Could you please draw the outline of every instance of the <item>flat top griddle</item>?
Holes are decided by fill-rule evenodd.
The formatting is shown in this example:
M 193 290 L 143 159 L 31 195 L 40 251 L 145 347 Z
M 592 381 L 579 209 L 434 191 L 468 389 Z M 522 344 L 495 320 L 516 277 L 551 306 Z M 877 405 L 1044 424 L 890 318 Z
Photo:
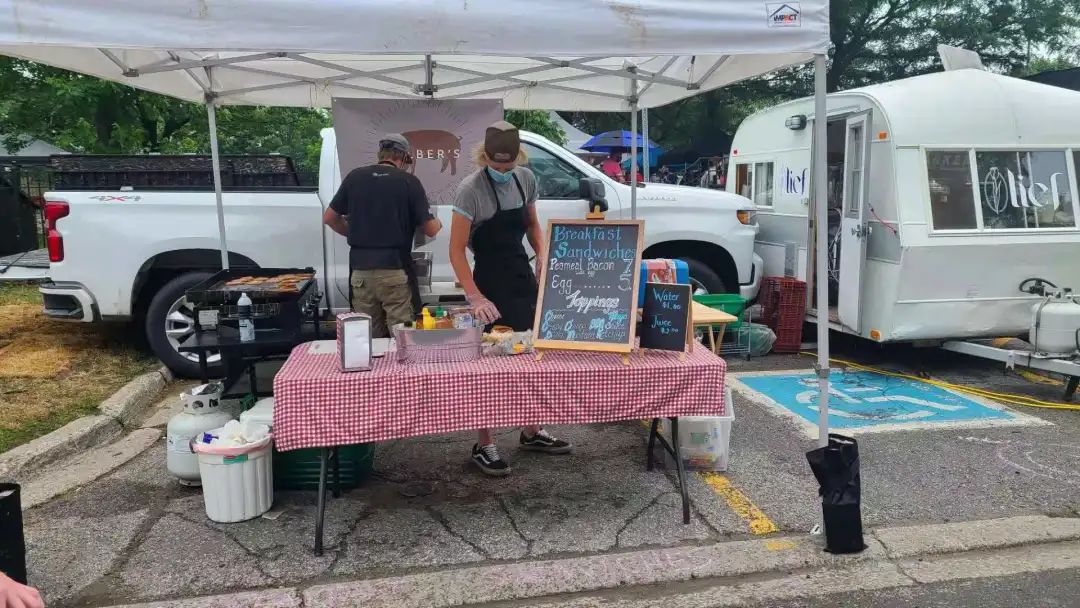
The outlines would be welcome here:
M 304 269 L 290 268 L 232 268 L 220 271 L 188 290 L 186 296 L 192 304 L 209 306 L 227 304 L 235 304 L 242 294 L 246 293 L 254 304 L 264 303 L 291 303 L 305 297 L 315 284 L 315 270 L 309 267 Z M 257 278 L 266 278 L 279 277 L 285 275 L 309 275 L 295 281 L 296 290 L 282 290 L 277 282 L 253 284 L 228 285 L 232 281 L 246 277 Z

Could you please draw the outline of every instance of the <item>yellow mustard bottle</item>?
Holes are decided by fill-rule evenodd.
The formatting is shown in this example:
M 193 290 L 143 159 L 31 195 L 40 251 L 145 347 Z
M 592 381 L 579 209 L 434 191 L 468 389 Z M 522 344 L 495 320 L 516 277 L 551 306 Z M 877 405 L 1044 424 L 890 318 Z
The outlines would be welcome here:
M 422 308 L 422 329 L 427 330 L 435 329 L 436 321 L 427 307 Z

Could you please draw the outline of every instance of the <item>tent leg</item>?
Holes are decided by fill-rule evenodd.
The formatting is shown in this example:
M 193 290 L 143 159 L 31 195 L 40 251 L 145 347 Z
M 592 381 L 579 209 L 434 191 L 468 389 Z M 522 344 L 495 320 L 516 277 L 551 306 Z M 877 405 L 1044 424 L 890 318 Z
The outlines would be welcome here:
M 811 181 L 813 188 L 816 234 L 815 243 L 816 288 L 818 375 L 819 392 L 818 401 L 818 444 L 822 447 L 828 445 L 829 355 L 827 242 L 828 238 L 827 199 L 827 139 L 826 70 L 826 58 L 824 54 L 816 54 L 814 58 L 815 78 L 815 106 L 813 162 L 814 174 Z
M 637 158 L 638 148 L 637 144 L 638 132 L 638 104 L 637 100 L 638 90 L 638 83 L 636 78 L 631 80 L 631 130 L 632 134 L 631 141 L 631 165 L 630 170 L 631 198 L 631 219 L 636 219 L 637 195 L 637 181 L 636 176 L 638 171 Z
M 642 154 L 643 176 L 645 182 L 650 182 L 651 168 L 651 149 L 649 146 L 649 124 L 648 107 L 641 111 L 643 149 Z
M 214 187 L 216 203 L 220 249 L 222 269 L 228 270 L 229 266 L 223 203 L 219 146 L 217 128 L 215 103 L 212 99 L 208 99 L 206 103 L 208 118 Z

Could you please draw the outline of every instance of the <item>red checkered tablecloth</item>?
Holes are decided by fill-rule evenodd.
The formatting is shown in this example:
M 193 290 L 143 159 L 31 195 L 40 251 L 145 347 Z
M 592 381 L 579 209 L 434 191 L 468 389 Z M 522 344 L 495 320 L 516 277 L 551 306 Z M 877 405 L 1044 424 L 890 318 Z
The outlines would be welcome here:
M 354 444 L 466 430 L 540 424 L 584 424 L 660 417 L 723 415 L 723 386 L 726 364 L 699 344 L 682 362 L 677 354 L 654 351 L 630 357 L 630 366 L 623 365 L 620 355 L 549 350 L 539 362 L 531 355 L 486 358 L 466 363 L 426 364 L 398 364 L 392 354 L 376 360 L 372 371 L 340 373 L 337 354 L 312 354 L 310 343 L 297 346 L 274 379 L 274 430 L 276 449 L 284 450 Z

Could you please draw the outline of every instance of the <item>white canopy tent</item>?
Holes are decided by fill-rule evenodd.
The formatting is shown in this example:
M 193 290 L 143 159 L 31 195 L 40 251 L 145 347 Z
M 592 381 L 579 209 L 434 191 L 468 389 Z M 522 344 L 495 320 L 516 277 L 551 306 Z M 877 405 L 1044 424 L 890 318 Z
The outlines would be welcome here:
M 215 107 L 221 104 L 329 107 L 334 97 L 433 99 L 496 98 L 508 109 L 631 111 L 633 130 L 637 131 L 637 110 L 665 104 L 782 67 L 815 60 L 818 117 L 825 115 L 825 54 L 829 45 L 828 1 L 773 2 L 754 0 L 491 0 L 115 0 L 0 0 L 0 53 L 52 65 L 206 105 L 208 109 L 223 266 L 228 266 L 226 234 L 221 198 Z M 820 441 L 827 441 L 827 326 L 819 323 Z M 815 121 L 814 197 L 825 201 L 825 120 Z M 825 277 L 825 237 L 817 238 L 817 276 Z M 825 204 L 816 204 L 818 232 L 825 230 Z M 819 302 L 827 302 L 826 280 L 817 281 Z M 636 184 L 632 186 L 631 213 L 636 212 Z

